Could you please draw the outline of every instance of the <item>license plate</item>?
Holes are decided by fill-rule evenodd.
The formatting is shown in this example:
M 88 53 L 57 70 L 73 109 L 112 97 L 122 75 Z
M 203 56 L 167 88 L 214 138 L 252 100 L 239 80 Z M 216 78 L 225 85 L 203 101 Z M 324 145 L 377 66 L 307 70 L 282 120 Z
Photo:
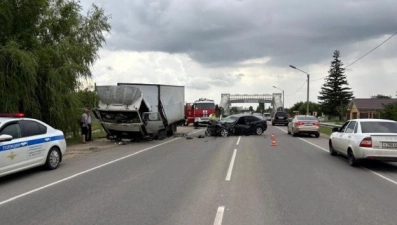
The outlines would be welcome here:
M 284 119 L 284 117 L 278 117 L 278 119 Z
M 382 148 L 397 148 L 397 142 L 382 142 Z

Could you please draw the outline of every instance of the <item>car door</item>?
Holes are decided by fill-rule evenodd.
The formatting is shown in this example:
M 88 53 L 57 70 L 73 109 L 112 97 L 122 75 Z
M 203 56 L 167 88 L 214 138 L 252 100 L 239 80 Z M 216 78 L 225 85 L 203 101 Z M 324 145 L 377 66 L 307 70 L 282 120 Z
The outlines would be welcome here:
M 353 138 L 355 127 L 357 126 L 357 122 L 355 121 L 351 121 L 346 128 L 344 132 L 344 133 L 341 134 L 339 140 L 340 148 L 339 146 L 339 151 L 343 153 L 343 154 L 347 154 L 347 150 L 349 146 L 350 142 L 354 137 Z
M 260 119 L 256 117 L 252 116 L 248 116 L 244 119 L 246 120 L 246 125 L 249 126 L 247 132 L 251 133 L 255 131 L 255 128 L 257 124 Z
M 37 164 L 41 162 L 45 161 L 48 152 L 51 139 L 49 134 L 47 134 L 47 127 L 35 121 L 31 120 L 22 120 L 18 123 L 20 123 L 22 135 L 26 139 L 28 143 L 27 154 L 27 163 L 26 161 L 27 166 Z
M 348 121 L 344 123 L 339 130 L 339 131 L 332 134 L 332 145 L 335 150 L 342 151 L 341 149 L 342 149 L 341 143 L 341 139 L 347 127 L 350 122 L 351 121 Z
M 246 120 L 244 116 L 243 116 L 239 118 L 235 126 L 234 127 L 235 132 L 238 134 L 245 134 L 246 130 L 247 130 L 251 127 L 250 126 L 246 124 Z
M 0 174 L 15 170 L 19 168 L 22 164 L 26 163 L 27 157 L 27 152 L 28 144 L 25 138 L 22 137 L 21 129 L 19 124 L 16 120 L 15 122 L 11 122 L 6 124 L 2 126 L 0 130 L 0 134 L 7 134 L 12 136 L 14 138 L 10 141 L 0 142 Z

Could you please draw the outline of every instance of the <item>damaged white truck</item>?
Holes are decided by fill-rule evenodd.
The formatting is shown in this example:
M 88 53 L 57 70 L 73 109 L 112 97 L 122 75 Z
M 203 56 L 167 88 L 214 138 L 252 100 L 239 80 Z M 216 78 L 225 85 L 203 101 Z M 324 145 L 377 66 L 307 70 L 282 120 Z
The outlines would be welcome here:
M 99 103 L 97 108 L 93 110 L 96 118 L 100 120 L 102 126 L 107 134 L 107 139 L 120 140 L 124 139 L 137 140 L 144 138 L 161 140 L 176 133 L 178 125 L 184 125 L 185 119 L 184 111 L 185 91 L 184 86 L 177 86 L 153 84 L 148 84 L 118 83 L 117 85 L 103 86 L 95 86 L 95 90 L 99 97 Z

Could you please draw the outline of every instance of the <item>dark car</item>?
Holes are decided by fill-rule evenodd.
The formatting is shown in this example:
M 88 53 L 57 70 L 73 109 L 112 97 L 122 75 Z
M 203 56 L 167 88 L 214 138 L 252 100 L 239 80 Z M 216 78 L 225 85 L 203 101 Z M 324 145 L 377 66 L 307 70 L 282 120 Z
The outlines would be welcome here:
M 278 124 L 282 124 L 286 126 L 288 126 L 289 121 L 288 118 L 288 114 L 286 112 L 280 111 L 278 111 L 273 115 L 272 120 L 272 126 L 274 126 Z
M 230 128 L 230 130 L 233 134 L 240 135 L 248 135 L 253 134 L 260 135 L 267 129 L 267 125 L 266 121 L 257 117 L 252 115 L 243 114 L 239 114 L 237 115 L 232 115 L 222 119 L 220 122 L 223 123 L 227 123 Z

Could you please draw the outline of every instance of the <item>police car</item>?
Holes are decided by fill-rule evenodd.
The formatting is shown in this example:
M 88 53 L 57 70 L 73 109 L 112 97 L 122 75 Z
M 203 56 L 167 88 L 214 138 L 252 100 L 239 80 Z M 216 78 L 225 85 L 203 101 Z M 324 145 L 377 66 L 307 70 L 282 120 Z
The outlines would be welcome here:
M 0 114 L 0 177 L 9 174 L 35 167 L 40 166 L 44 166 L 50 170 L 56 169 L 59 165 L 66 150 L 66 143 L 64 133 L 38 120 L 27 118 L 23 118 L 25 114 L 19 113 L 15 114 Z

